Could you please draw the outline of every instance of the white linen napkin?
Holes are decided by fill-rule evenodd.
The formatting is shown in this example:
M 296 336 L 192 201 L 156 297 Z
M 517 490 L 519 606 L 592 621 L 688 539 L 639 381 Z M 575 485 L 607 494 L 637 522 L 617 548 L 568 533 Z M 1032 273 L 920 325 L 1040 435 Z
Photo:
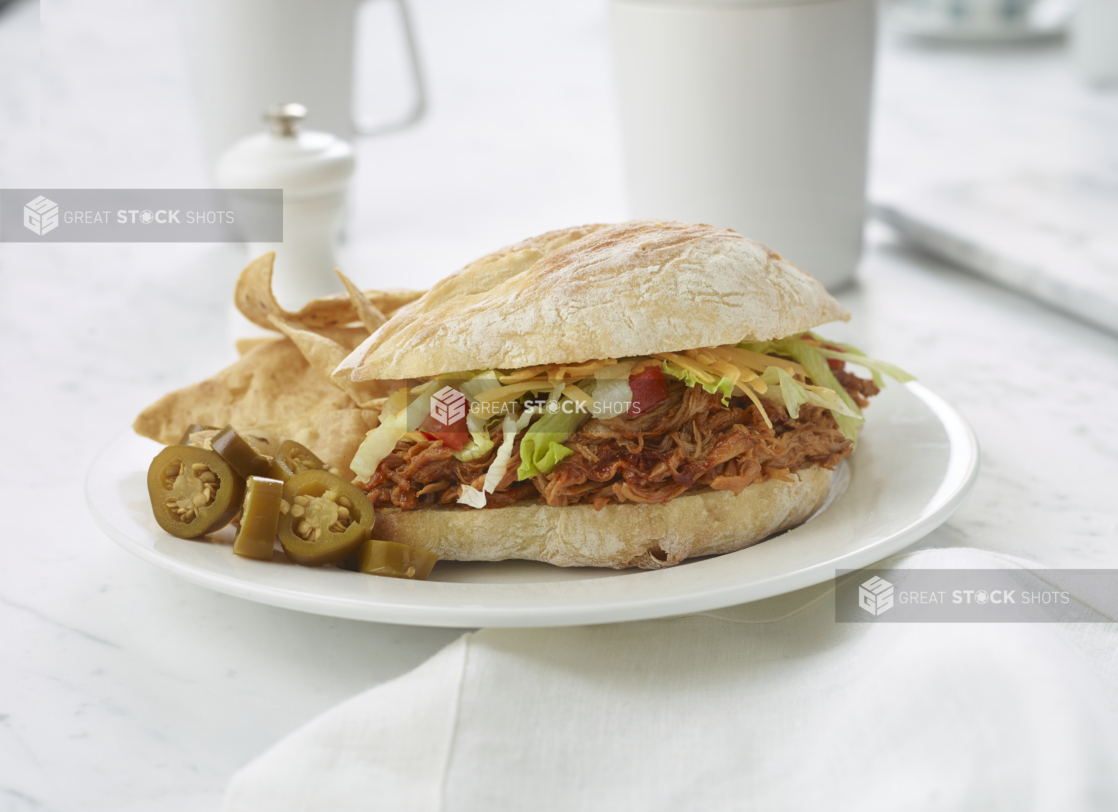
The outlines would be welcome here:
M 1118 809 L 1118 628 L 1113 624 L 836 624 L 830 583 L 761 602 L 667 620 L 556 629 L 483 630 L 457 640 L 410 674 L 355 696 L 281 741 L 234 776 L 226 797 L 225 812 L 341 812 L 377 810 L 580 810 L 711 810 L 734 809 L 1075 810 Z M 971 549 L 932 549 L 895 557 L 878 566 L 964 568 L 1017 566 L 1008 559 Z

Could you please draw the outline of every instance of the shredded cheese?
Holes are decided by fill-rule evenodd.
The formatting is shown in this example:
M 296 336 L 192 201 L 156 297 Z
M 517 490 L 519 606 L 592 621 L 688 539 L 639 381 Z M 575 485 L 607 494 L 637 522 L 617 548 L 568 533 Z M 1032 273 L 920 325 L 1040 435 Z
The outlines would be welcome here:
M 753 402 L 769 429 L 773 428 L 771 421 L 766 410 L 760 401 L 757 393 L 753 388 L 753 383 L 760 383 L 760 386 L 767 388 L 766 383 L 759 381 L 748 384 L 738 384 L 736 388 L 744 393 Z M 758 390 L 763 393 L 765 389 Z
M 571 383 L 567 383 L 562 391 L 563 394 L 578 402 L 582 403 L 588 408 L 595 404 L 595 399 L 589 395 L 579 387 Z
M 518 370 L 505 375 L 500 375 L 499 379 L 502 384 L 508 384 L 520 382 L 543 375 L 554 365 L 544 365 Z
M 661 362 L 660 359 L 652 358 L 648 358 L 635 364 L 630 371 L 630 375 L 633 376 L 638 374 L 651 367 L 659 366 Z
M 720 359 L 716 359 L 709 365 L 715 370 L 719 372 L 724 376 L 730 378 L 736 385 L 739 381 L 751 381 L 758 378 L 757 374 L 747 368 L 740 368 L 727 361 Z
M 707 372 L 718 378 L 727 377 L 735 384 L 741 376 L 741 372 L 737 367 L 722 360 L 710 354 L 704 349 L 684 351 L 684 355 L 696 361 Z
M 537 381 L 526 381 L 528 382 L 517 383 L 488 390 L 477 395 L 474 401 L 485 403 L 507 402 L 531 391 L 549 391 L 555 388 L 557 384 L 551 382 Z
M 579 365 L 561 366 L 548 374 L 549 379 L 559 381 L 565 378 L 573 381 L 592 376 L 601 369 L 618 363 L 616 359 L 593 360 Z
M 783 369 L 791 376 L 805 378 L 807 373 L 801 365 L 791 360 L 765 355 L 730 345 L 726 345 L 710 349 L 711 351 L 738 366 L 743 366 L 762 374 L 767 367 L 777 367 Z
M 566 380 L 571 381 L 593 376 L 599 369 L 619 363 L 616 359 L 600 359 L 585 362 L 580 364 L 568 365 L 552 364 L 533 367 L 515 371 L 499 377 L 501 384 L 510 384 L 522 382 L 543 376 L 548 380 L 554 382 Z

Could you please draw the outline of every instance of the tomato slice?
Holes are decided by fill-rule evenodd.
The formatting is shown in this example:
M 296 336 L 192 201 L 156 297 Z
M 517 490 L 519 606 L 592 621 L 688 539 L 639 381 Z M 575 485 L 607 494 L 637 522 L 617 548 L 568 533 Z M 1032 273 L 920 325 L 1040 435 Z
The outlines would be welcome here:
M 441 440 L 445 446 L 454 450 L 461 450 L 469 440 L 469 433 L 465 414 L 458 420 L 448 425 L 444 424 L 429 414 L 419 427 L 418 430 L 431 440 Z
M 828 365 L 833 369 L 843 370 L 845 367 L 845 362 L 838 359 L 827 359 Z M 841 351 L 840 348 L 833 345 L 825 344 L 821 344 L 822 348 L 834 351 Z
M 633 395 L 632 403 L 626 417 L 632 417 L 649 411 L 668 396 L 668 385 L 660 366 L 653 366 L 645 369 L 639 373 L 630 377 L 629 382 Z

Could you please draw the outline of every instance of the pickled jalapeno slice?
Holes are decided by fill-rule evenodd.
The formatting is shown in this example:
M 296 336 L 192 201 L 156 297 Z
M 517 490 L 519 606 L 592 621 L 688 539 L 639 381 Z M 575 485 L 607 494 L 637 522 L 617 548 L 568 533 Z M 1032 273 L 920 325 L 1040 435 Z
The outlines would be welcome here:
M 234 541 L 233 552 L 238 555 L 261 560 L 271 560 L 277 535 L 283 492 L 283 482 L 273 479 L 251 476 L 247 480 L 240 526 Z
M 181 445 L 192 445 L 191 441 L 192 435 L 201 432 L 218 431 L 219 427 L 194 423 L 191 423 L 186 429 L 179 443 Z
M 220 529 L 230 523 L 240 510 L 245 488 L 244 479 L 219 455 L 213 451 L 196 447 L 178 445 L 164 448 L 154 459 L 149 467 L 147 478 L 148 491 L 155 519 L 164 530 L 178 538 L 191 539 Z
M 306 470 L 327 470 L 327 465 L 304 445 L 293 440 L 284 440 L 281 444 L 273 462 L 273 474 L 279 474 L 274 478 L 279 478 L 285 481 Z
M 271 466 L 271 460 L 266 456 L 261 454 L 230 425 L 226 425 L 212 440 L 212 447 L 219 455 L 227 461 L 231 467 L 244 478 L 251 476 L 267 476 Z
M 269 469 L 266 475 L 266 478 L 277 480 L 282 483 L 287 481 L 290 477 L 290 474 L 279 465 L 277 459 L 272 458 L 269 463 Z
M 312 469 L 296 474 L 284 484 L 284 499 L 289 505 L 288 511 L 280 515 L 279 538 L 285 552 L 294 563 L 311 566 L 336 563 L 353 554 L 368 537 L 374 523 L 374 511 L 365 494 L 351 483 L 328 471 Z
M 358 561 L 358 567 L 361 572 L 374 575 L 425 581 L 438 559 L 437 554 L 395 542 L 370 539 L 361 546 Z

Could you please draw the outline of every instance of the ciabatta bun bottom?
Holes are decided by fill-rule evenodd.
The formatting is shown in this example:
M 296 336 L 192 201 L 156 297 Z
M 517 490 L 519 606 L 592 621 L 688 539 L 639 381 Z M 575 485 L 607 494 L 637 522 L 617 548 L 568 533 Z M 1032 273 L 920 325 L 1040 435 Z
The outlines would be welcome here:
M 435 552 L 443 559 L 462 561 L 535 560 L 562 566 L 657 569 L 674 565 L 687 558 L 737 551 L 803 522 L 824 502 L 833 472 L 814 465 L 792 475 L 793 482 L 770 480 L 749 486 L 739 496 L 729 491 L 707 490 L 679 497 L 664 505 L 610 504 L 598 512 L 590 504 L 558 507 L 522 502 L 494 509 L 425 508 L 403 511 L 396 509 L 378 511 L 372 537 L 399 542 Z

